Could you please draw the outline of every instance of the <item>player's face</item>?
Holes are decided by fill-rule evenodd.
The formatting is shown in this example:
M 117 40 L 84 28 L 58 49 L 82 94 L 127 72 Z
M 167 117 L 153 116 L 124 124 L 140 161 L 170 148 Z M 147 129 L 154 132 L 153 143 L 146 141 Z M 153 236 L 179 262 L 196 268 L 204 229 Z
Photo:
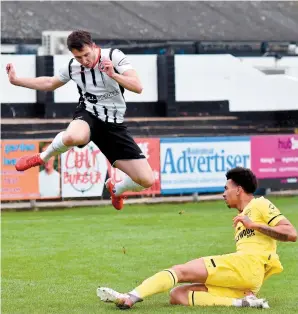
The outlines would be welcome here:
M 238 206 L 239 199 L 240 187 L 236 185 L 231 179 L 227 180 L 225 187 L 225 190 L 223 194 L 223 197 L 226 203 L 229 208 L 237 208 Z
M 82 49 L 82 50 L 71 49 L 73 50 L 71 51 L 77 61 L 85 67 L 90 68 L 92 67 L 96 59 L 96 50 L 94 45 L 84 45 Z

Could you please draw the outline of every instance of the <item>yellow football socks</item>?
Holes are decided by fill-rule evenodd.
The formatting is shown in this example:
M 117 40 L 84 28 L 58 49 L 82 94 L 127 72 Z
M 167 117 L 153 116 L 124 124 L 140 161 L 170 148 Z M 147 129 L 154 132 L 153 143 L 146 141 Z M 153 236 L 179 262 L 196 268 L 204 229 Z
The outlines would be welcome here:
M 211 295 L 210 293 L 201 291 L 190 291 L 188 295 L 189 305 L 192 306 L 233 306 L 234 304 L 234 298 L 224 297 Z
M 159 272 L 142 282 L 142 284 L 137 287 L 133 290 L 137 295 L 138 297 L 142 299 L 148 296 L 166 291 L 172 288 L 178 281 L 177 276 L 173 270 L 168 270 L 168 269 Z

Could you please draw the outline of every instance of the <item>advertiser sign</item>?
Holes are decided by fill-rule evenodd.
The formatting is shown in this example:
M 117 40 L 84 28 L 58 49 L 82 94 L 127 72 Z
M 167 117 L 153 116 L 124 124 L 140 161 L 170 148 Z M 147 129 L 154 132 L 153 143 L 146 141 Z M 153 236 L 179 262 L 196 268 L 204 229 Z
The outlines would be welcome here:
M 2 140 L 1 145 L 1 200 L 18 200 L 37 199 L 40 197 L 38 175 L 39 170 L 38 167 L 30 169 L 24 172 L 20 172 L 16 171 L 15 166 L 16 163 L 19 158 L 25 155 L 32 155 L 39 152 L 39 142 L 32 140 Z
M 259 180 L 260 187 L 281 189 L 286 188 L 298 188 L 298 135 L 291 135 L 253 136 L 251 139 L 252 165 L 252 169 Z
M 135 142 L 137 143 L 147 159 L 153 171 L 155 181 L 152 187 L 143 191 L 139 192 L 126 192 L 125 195 L 141 195 L 156 194 L 160 194 L 160 140 L 157 138 L 134 138 Z M 109 163 L 109 176 L 113 178 L 115 182 L 120 181 L 124 179 L 125 175 L 122 171 L 116 168 L 111 167 Z
M 250 147 L 250 137 L 210 137 L 208 138 L 166 138 L 160 140 L 161 188 L 162 194 L 173 194 L 203 192 L 218 192 L 223 191 L 226 180 L 225 174 L 230 169 L 238 166 L 250 168 L 250 160 L 251 156 Z
M 61 175 L 62 197 L 80 197 L 101 196 L 103 191 L 107 170 L 107 163 L 105 157 L 94 143 L 90 142 L 89 144 L 80 149 L 80 148 L 75 147 L 61 155 Z

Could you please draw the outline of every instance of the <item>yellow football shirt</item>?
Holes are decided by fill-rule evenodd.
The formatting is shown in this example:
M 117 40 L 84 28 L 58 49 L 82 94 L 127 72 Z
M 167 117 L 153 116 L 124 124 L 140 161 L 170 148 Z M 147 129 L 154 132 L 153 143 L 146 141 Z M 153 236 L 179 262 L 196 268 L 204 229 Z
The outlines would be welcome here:
M 276 240 L 255 230 L 244 227 L 242 223 L 238 223 L 235 229 L 235 237 L 237 252 L 249 253 L 262 255 L 266 255 L 272 253 L 276 253 Z M 280 212 L 278 208 L 272 204 L 269 200 L 263 197 L 252 199 L 249 203 L 244 209 L 240 215 L 245 215 L 249 217 L 253 222 L 273 227 L 280 221 L 285 218 Z

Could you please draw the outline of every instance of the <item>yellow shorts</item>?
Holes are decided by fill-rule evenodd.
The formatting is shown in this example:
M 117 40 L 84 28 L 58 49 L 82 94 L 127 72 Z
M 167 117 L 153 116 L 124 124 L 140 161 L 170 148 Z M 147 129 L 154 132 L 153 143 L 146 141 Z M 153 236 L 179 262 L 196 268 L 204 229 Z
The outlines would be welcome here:
M 264 280 L 265 270 L 264 262 L 259 258 L 252 255 L 241 253 L 232 253 L 232 254 L 204 257 L 203 259 L 208 272 L 208 276 L 205 284 L 211 294 L 229 297 L 243 297 L 245 292 L 250 291 L 257 293 L 260 289 Z
M 236 298 L 240 299 L 246 296 L 246 294 L 247 290 L 232 289 L 232 288 L 225 287 L 221 287 L 209 285 L 207 285 L 208 291 L 211 294 L 215 296 L 227 297 L 232 298 Z

